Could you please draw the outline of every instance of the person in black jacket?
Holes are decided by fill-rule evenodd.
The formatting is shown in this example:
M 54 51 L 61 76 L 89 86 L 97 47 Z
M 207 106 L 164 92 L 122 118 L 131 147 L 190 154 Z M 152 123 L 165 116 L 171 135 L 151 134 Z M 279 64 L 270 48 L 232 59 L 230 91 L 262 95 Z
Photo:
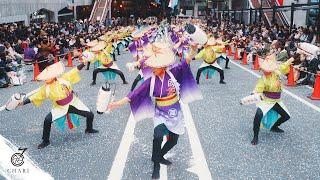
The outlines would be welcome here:
M 0 88 L 4 88 L 8 87 L 10 82 L 8 77 L 7 74 L 8 70 L 6 58 L 5 47 L 2 45 L 0 45 Z
M 302 70 L 304 70 L 300 73 L 304 74 L 305 78 L 300 81 L 297 85 L 313 85 L 314 83 L 314 75 L 312 74 L 316 74 L 320 69 L 319 68 L 320 64 L 319 55 L 318 57 L 308 56 L 306 55 L 305 57 L 307 61 L 303 68 L 302 66 L 301 69 Z M 309 72 L 310 73 L 302 72 L 305 71 Z

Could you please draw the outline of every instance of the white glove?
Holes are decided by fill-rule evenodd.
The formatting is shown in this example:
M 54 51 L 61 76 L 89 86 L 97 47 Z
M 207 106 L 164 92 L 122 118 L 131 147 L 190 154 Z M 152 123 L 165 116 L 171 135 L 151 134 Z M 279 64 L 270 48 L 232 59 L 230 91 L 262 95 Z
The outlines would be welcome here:
M 133 72 L 135 68 L 139 66 L 141 64 L 138 62 L 135 62 L 131 63 L 127 63 L 126 66 L 129 71 L 129 72 Z

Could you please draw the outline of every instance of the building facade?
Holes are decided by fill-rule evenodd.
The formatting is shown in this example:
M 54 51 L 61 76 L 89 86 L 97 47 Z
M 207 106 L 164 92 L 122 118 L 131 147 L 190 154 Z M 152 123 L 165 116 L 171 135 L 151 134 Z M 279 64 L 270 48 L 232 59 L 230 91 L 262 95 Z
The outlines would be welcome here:
M 25 24 L 29 24 L 31 20 L 38 19 L 45 19 L 43 20 L 58 22 L 59 16 L 59 11 L 65 8 L 76 10 L 77 9 L 73 7 L 91 5 L 93 0 L 0 0 L 0 23 L 20 22 L 24 22 Z

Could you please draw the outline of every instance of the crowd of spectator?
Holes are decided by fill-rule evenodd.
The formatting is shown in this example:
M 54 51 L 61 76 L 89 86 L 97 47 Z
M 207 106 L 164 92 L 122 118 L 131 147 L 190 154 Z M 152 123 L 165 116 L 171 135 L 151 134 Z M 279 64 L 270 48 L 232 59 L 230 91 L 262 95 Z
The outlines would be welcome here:
M 304 53 L 304 51 L 299 51 L 298 47 L 299 43 L 308 43 L 318 47 L 320 47 L 319 30 L 318 31 L 313 27 L 299 27 L 293 26 L 290 33 L 289 26 L 280 26 L 278 25 L 268 26 L 262 23 L 249 25 L 245 25 L 240 23 L 228 21 L 223 21 L 212 19 L 207 25 L 207 31 L 218 37 L 222 37 L 226 40 L 229 40 L 233 45 L 239 49 L 240 57 L 242 56 L 244 51 L 248 54 L 248 58 L 253 64 L 257 54 L 261 59 L 266 55 L 272 53 L 276 53 L 277 57 L 277 61 L 284 61 L 291 57 L 294 57 L 294 78 L 298 86 L 299 85 L 309 85 L 313 86 L 315 79 L 315 74 L 320 73 L 320 52 L 313 54 Z
M 106 21 L 105 24 L 97 23 L 93 23 L 85 20 L 63 23 L 53 23 L 43 22 L 39 24 L 31 24 L 29 27 L 22 24 L 6 24 L 0 25 L 0 87 L 6 87 L 10 85 L 10 72 L 18 72 L 22 62 L 27 63 L 39 61 L 40 70 L 42 70 L 53 61 L 54 56 L 66 54 L 69 50 L 82 48 L 89 41 L 96 39 L 110 30 L 116 30 L 123 26 L 132 25 L 141 26 L 147 22 L 139 18 L 135 20 L 134 18 L 123 19 L 123 17 Z M 223 37 L 224 40 L 228 40 L 238 48 L 241 56 L 245 50 L 248 55 L 249 61 L 254 62 L 256 54 L 262 57 L 268 53 L 273 52 L 277 54 L 277 60 L 282 61 L 290 57 L 295 57 L 295 79 L 298 85 L 312 85 L 314 81 L 314 76 L 319 70 L 320 61 L 319 56 L 301 54 L 297 49 L 298 43 L 303 42 L 313 44 L 319 47 L 319 35 L 314 27 L 293 27 L 290 33 L 289 27 L 276 25 L 270 26 L 263 24 L 244 25 L 242 23 L 225 20 L 211 19 L 203 23 L 207 32 L 219 37 Z M 172 18 L 170 22 L 178 24 L 185 20 L 177 18 Z M 186 22 L 192 22 L 192 20 Z
M 99 23 L 94 23 L 84 20 L 85 21 L 79 20 L 79 21 L 64 23 L 53 23 L 43 22 L 39 24 L 31 24 L 29 27 L 22 24 L 6 24 L 0 25 L 0 87 L 7 87 L 10 85 L 12 77 L 8 77 L 8 72 L 17 72 L 22 63 L 31 63 L 37 60 L 39 62 L 40 71 L 53 62 L 54 56 L 67 54 L 69 50 L 82 48 L 86 43 L 99 37 L 111 29 L 116 30 L 124 24 L 119 21 L 106 25 Z

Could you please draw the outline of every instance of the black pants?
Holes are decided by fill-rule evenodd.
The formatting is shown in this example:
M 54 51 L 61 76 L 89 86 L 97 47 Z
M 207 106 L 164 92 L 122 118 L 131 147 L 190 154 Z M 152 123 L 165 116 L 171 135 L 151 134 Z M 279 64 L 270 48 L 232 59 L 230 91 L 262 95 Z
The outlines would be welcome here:
M 104 72 L 108 71 L 113 72 L 119 75 L 121 78 L 124 84 L 126 81 L 124 75 L 120 70 L 108 68 L 104 69 L 103 69 L 98 68 L 94 70 L 93 73 L 93 82 L 96 82 L 96 78 L 98 73 L 100 72 Z
M 299 84 L 304 85 L 312 85 L 313 83 L 311 79 L 313 75 L 311 74 L 306 74 L 304 78 Z M 302 71 L 301 73 L 303 73 Z
M 114 52 L 110 55 L 112 55 L 114 61 L 117 61 L 116 58 L 115 52 Z
M 274 110 L 278 113 L 279 113 L 281 117 L 279 118 L 273 126 L 273 127 L 277 127 L 281 125 L 281 124 L 290 119 L 290 117 L 288 113 L 277 103 L 271 108 Z M 258 137 L 259 132 L 260 128 L 260 124 L 263 117 L 263 113 L 261 109 L 259 108 L 258 108 L 255 115 L 253 125 L 254 136 L 257 137 Z
M 201 73 L 206 69 L 210 68 L 215 70 L 219 72 L 220 76 L 220 82 L 224 80 L 224 71 L 221 69 L 217 68 L 213 66 L 206 66 L 208 67 L 203 67 L 198 69 L 196 79 L 196 80 L 199 85 L 199 81 Z
M 143 79 L 141 75 L 139 73 L 138 75 L 135 79 L 132 85 L 131 90 L 132 92 L 134 90 L 140 80 Z
M 90 64 L 92 63 L 88 62 L 87 63 L 87 68 L 85 69 L 89 70 Z
M 119 56 L 120 54 L 119 47 L 118 46 L 116 47 L 117 53 Z
M 226 61 L 225 66 L 225 68 L 227 68 L 229 63 L 229 59 L 226 55 L 226 57 L 221 56 L 217 57 L 223 59 Z
M 87 130 L 91 130 L 93 127 L 93 122 L 94 114 L 90 111 L 83 111 L 79 110 L 72 106 L 69 106 L 68 113 L 71 113 L 76 114 L 81 116 L 86 117 L 86 128 Z M 50 136 L 51 127 L 52 121 L 52 116 L 51 112 L 45 117 L 43 129 L 43 134 L 42 138 L 44 142 L 49 142 Z
M 170 132 L 164 124 L 161 124 L 156 127 L 155 126 L 154 133 L 153 145 L 152 156 L 152 161 L 156 163 L 160 161 L 166 153 L 176 145 L 179 137 L 179 135 L 174 133 Z M 163 136 L 164 136 L 166 132 L 169 132 L 169 139 L 164 145 L 161 150 L 161 145 L 163 140 Z
M 125 43 L 125 48 L 128 48 L 129 44 L 129 41 L 125 39 L 123 40 L 127 43 Z

